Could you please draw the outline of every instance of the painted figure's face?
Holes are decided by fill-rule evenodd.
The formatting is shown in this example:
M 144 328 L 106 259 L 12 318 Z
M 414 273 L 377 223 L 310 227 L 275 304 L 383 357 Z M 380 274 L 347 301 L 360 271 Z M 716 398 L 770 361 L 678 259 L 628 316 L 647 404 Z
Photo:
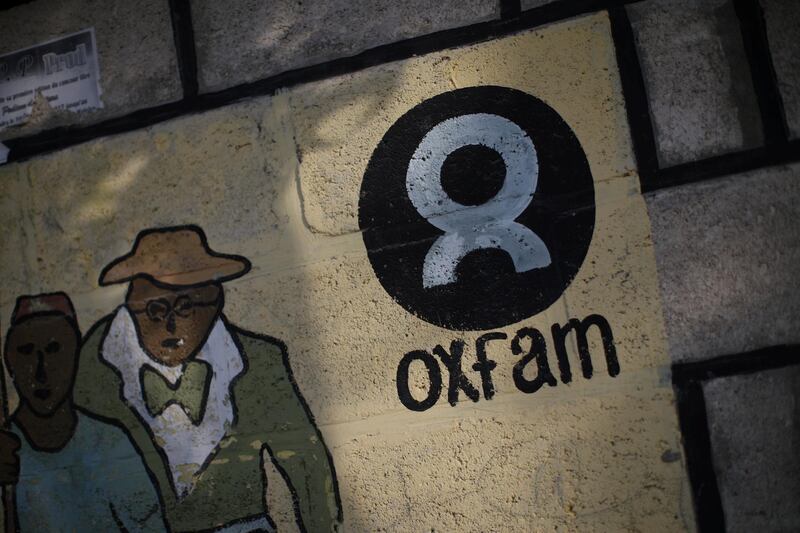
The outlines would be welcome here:
M 211 284 L 193 288 L 172 287 L 157 285 L 145 278 L 137 278 L 132 281 L 127 297 L 126 304 L 135 322 L 141 346 L 154 359 L 168 366 L 176 366 L 191 358 L 201 348 L 223 305 L 222 289 L 219 284 Z
M 52 414 L 71 394 L 77 367 L 77 358 L 80 336 L 73 321 L 61 314 L 31 315 L 10 328 L 6 342 L 5 359 L 7 367 L 12 377 L 21 401 L 26 403 L 36 415 L 45 416 Z

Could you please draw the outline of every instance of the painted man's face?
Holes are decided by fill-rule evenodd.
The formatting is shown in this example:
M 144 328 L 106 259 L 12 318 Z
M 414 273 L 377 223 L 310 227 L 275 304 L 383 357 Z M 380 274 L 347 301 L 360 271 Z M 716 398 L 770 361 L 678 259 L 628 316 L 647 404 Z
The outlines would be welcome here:
M 134 319 L 141 346 L 154 359 L 168 366 L 177 366 L 195 355 L 203 345 L 223 305 L 222 288 L 217 283 L 192 288 L 170 287 L 155 284 L 145 278 L 137 278 L 132 281 L 127 297 L 126 304 Z
M 6 342 L 5 361 L 21 400 L 27 404 L 36 415 L 45 416 L 52 414 L 71 394 L 77 367 L 77 357 L 80 337 L 74 322 L 60 314 L 43 314 L 29 316 L 10 328 Z

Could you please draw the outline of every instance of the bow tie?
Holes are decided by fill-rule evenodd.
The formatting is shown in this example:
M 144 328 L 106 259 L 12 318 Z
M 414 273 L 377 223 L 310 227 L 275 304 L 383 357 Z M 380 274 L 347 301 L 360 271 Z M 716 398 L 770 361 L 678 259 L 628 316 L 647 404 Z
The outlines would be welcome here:
M 142 370 L 141 379 L 144 399 L 148 412 L 154 417 L 162 413 L 169 405 L 176 403 L 182 408 L 195 425 L 199 424 L 203 417 L 207 401 L 208 391 L 207 387 L 211 374 L 208 363 L 201 361 L 191 361 L 185 364 L 184 372 L 173 387 L 162 375 L 150 367 L 145 365 Z

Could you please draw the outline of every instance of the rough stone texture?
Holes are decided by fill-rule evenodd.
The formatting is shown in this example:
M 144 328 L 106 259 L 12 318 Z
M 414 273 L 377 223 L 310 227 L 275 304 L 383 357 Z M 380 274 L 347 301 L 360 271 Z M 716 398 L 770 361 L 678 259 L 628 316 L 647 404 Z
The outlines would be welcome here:
M 224 2 L 209 0 L 192 0 L 192 15 L 197 43 L 201 90 L 212 91 L 337 58 L 354 55 L 369 48 L 421 35 L 491 19 L 499 16 L 499 3 L 495 0 L 452 0 L 433 2 L 418 0 L 395 2 L 388 0 L 369 0 L 314 2 L 239 0 Z
M 769 44 L 790 130 L 791 136 L 795 138 L 800 137 L 800 23 L 800 3 L 792 0 L 760 0 L 764 12 L 767 28 Z
M 655 531 L 691 530 L 694 524 L 683 461 L 671 459 L 681 447 L 668 372 L 668 358 L 646 207 L 638 186 L 605 13 L 473 47 L 365 71 L 73 147 L 29 161 L 0 167 L 0 192 L 19 201 L 0 201 L 0 271 L 11 273 L 0 287 L 0 320 L 5 324 L 16 294 L 63 289 L 73 297 L 83 331 L 123 301 L 125 287 L 96 287 L 101 267 L 128 250 L 137 232 L 148 227 L 192 222 L 205 228 L 212 249 L 248 256 L 254 268 L 247 276 L 226 284 L 225 314 L 233 324 L 286 341 L 296 379 L 332 452 L 342 496 L 346 531 L 644 530 Z M 419 320 L 392 300 L 374 275 L 360 234 L 340 230 L 352 226 L 363 169 L 386 128 L 400 113 L 434 94 L 458 87 L 491 82 L 511 86 L 539 96 L 563 112 L 588 154 L 597 197 L 595 233 L 584 264 L 562 297 L 542 313 L 499 329 L 510 337 L 489 345 L 496 396 L 473 404 L 462 395 L 454 408 L 442 396 L 428 412 L 411 412 L 399 403 L 396 385 L 397 364 L 406 352 L 466 340 L 462 370 L 477 385 L 475 341 L 483 332 L 450 331 Z M 590 380 L 580 375 L 574 334 L 566 343 L 574 380 L 528 394 L 518 391 L 511 375 L 521 355 L 512 353 L 509 340 L 521 327 L 535 327 L 545 334 L 551 368 L 556 368 L 551 326 L 600 312 L 611 324 L 621 372 L 613 378 L 605 370 L 600 339 L 593 329 L 587 337 L 596 372 Z M 411 373 L 410 392 L 421 397 L 429 385 L 418 368 Z M 351 100 L 333 100 L 330 95 L 349 87 L 363 87 Z M 323 233 L 308 221 L 312 203 L 324 215 L 312 220 L 333 229 Z M 570 72 L 552 86 L 538 80 L 546 72 Z M 551 64 L 531 73 L 526 68 L 551 51 Z M 522 51 L 519 64 L 506 59 Z M 329 184 L 335 171 L 338 189 Z
M 626 6 L 635 34 L 655 131 L 659 160 L 662 166 L 669 166 L 760 145 L 762 141 L 761 124 L 737 18 L 731 0 L 650 0 Z
M 265 254 L 280 240 L 275 228 L 281 220 L 269 204 L 280 201 L 280 187 L 292 186 L 294 152 L 292 140 L 283 135 L 286 104 L 270 99 L 262 100 L 258 106 L 244 105 L 182 119 L 133 135 L 111 137 L 76 147 L 68 158 L 56 156 L 39 158 L 26 165 L 23 173 L 31 191 L 23 195 L 31 226 L 31 243 L 40 279 L 74 279 L 84 292 L 97 286 L 97 273 L 113 256 L 123 254 L 139 230 L 149 227 L 190 223 L 208 212 L 209 239 L 246 245 L 254 239 L 266 243 Z M 41 238 L 56 229 L 61 237 L 51 240 Z M 268 143 L 272 149 L 268 160 L 261 147 Z M 235 210 L 222 210 L 219 205 L 235 206 Z M 110 224 L 116 228 L 114 232 L 107 231 Z M 213 166 L 210 161 L 226 162 Z
M 420 417 L 397 415 L 394 426 L 375 429 L 371 420 L 334 429 L 329 440 L 341 467 L 340 482 L 349 489 L 342 497 L 348 517 L 346 525 L 353 531 L 692 531 L 691 503 L 686 499 L 689 487 L 680 482 L 680 462 L 664 462 L 660 455 L 680 448 L 668 427 L 658 426 L 631 435 L 628 428 L 664 415 L 660 410 L 652 411 L 651 391 L 640 395 L 624 387 L 625 396 L 580 397 L 570 401 L 543 402 L 534 397 L 512 405 L 499 400 L 474 406 L 436 407 Z M 380 476 L 361 476 L 364 465 L 382 464 Z M 664 504 L 664 500 L 681 501 L 680 510 Z M 627 482 L 632 475 L 648 481 L 638 485 Z M 665 402 L 670 394 L 656 393 Z
M 100 84 L 104 109 L 74 113 L 46 111 L 42 116 L 26 125 L 9 128 L 0 132 L 0 140 L 16 137 L 67 124 L 87 124 L 180 99 L 182 95 L 167 0 L 146 0 L 135 2 L 120 0 L 61 0 L 57 2 L 38 0 L 2 12 L 0 19 L 0 55 L 93 27 L 99 52 Z
M 726 521 L 726 530 L 732 532 L 773 531 L 800 531 L 800 431 L 800 366 L 794 366 L 747 375 L 714 379 L 704 385 L 711 439 L 714 467 L 718 482 Z
M 666 326 L 673 361 L 698 360 L 718 355 L 739 353 L 770 345 L 800 342 L 800 287 L 796 281 L 800 275 L 800 165 L 775 167 L 711 181 L 662 190 L 648 195 L 647 199 L 652 225 Z

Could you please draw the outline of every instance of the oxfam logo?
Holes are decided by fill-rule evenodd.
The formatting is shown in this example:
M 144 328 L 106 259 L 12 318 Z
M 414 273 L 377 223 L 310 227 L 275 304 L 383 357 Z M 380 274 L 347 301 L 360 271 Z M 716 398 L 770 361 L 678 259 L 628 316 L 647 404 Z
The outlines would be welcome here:
M 512 89 L 490 86 L 455 90 L 429 99 L 407 112 L 388 130 L 371 157 L 361 188 L 359 221 L 372 267 L 385 290 L 404 308 L 427 322 L 455 330 L 483 330 L 506 326 L 542 311 L 558 299 L 575 276 L 586 255 L 593 233 L 595 214 L 593 182 L 586 157 L 573 131 L 553 109 L 529 94 Z

